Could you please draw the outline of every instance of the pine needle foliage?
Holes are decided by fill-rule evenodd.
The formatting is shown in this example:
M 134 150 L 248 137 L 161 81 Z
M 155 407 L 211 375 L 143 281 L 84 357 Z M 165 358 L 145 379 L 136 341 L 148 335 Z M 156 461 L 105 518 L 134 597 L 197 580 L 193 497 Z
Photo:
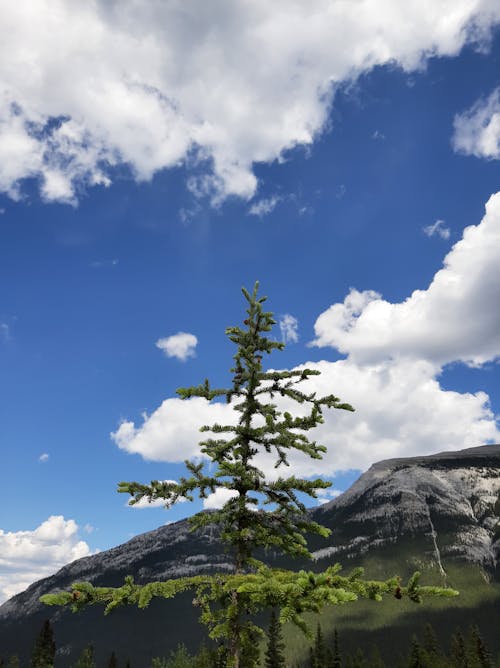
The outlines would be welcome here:
M 131 495 L 131 506 L 146 498 L 150 503 L 162 498 L 167 508 L 181 500 L 193 500 L 196 492 L 202 499 L 220 489 L 231 491 L 233 495 L 219 511 L 199 513 L 192 518 L 192 529 L 215 524 L 220 528 L 222 540 L 232 554 L 234 573 L 198 576 L 138 585 L 129 576 L 119 588 L 94 587 L 88 583 L 75 583 L 71 592 L 44 595 L 41 601 L 54 605 L 70 605 L 76 611 L 89 604 L 104 603 L 106 613 L 121 605 L 130 604 L 145 608 L 153 597 L 170 598 L 183 591 L 194 590 L 193 604 L 201 609 L 201 621 L 208 626 L 210 638 L 222 643 L 227 668 L 252 668 L 256 634 L 263 632 L 252 620 L 255 614 L 270 608 L 278 608 L 280 623 L 293 622 L 309 634 L 302 612 L 317 612 L 326 604 L 338 605 L 364 597 L 381 600 L 383 594 L 393 594 L 398 598 L 405 596 L 418 603 L 423 595 L 455 595 L 454 590 L 419 586 L 417 572 L 404 588 L 396 578 L 381 582 L 363 580 L 361 568 L 346 576 L 340 575 L 340 566 L 334 565 L 319 574 L 303 570 L 298 572 L 268 568 L 254 557 L 258 549 L 271 547 L 278 552 L 300 558 L 311 558 L 305 537 L 308 533 L 327 537 L 330 531 L 312 520 L 302 500 L 302 494 L 315 499 L 318 490 L 329 487 L 330 483 L 320 478 L 309 480 L 292 475 L 267 477 L 257 464 L 257 456 L 263 453 L 273 456 L 275 469 L 287 468 L 290 454 L 297 450 L 314 459 L 321 459 L 327 448 L 306 437 L 306 433 L 322 423 L 324 409 L 355 410 L 332 394 L 321 397 L 303 388 L 319 371 L 306 368 L 289 371 L 265 371 L 263 357 L 285 346 L 268 335 L 276 323 L 271 312 L 264 310 L 265 297 L 259 297 L 257 282 L 252 292 L 242 289 L 247 305 L 243 326 L 228 327 L 225 334 L 236 347 L 230 387 L 214 389 L 207 380 L 202 384 L 176 391 L 182 399 L 201 397 L 209 401 L 222 399 L 232 406 L 236 418 L 232 424 L 205 425 L 200 429 L 209 436 L 200 442 L 201 453 L 211 466 L 206 470 L 205 462 L 185 461 L 190 477 L 181 477 L 178 482 L 153 481 L 148 485 L 135 482 L 120 482 L 117 491 Z M 297 405 L 299 416 L 280 409 L 276 400 L 285 405 Z

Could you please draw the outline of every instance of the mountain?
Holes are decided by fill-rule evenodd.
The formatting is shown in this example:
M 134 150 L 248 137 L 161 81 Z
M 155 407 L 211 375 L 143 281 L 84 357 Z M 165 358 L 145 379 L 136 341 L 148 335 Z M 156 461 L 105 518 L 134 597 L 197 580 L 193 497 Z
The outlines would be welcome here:
M 360 564 L 367 566 L 367 577 L 389 576 L 397 572 L 404 575 L 423 567 L 434 580 L 455 585 L 458 577 L 462 586 L 474 580 L 474 575 L 461 576 L 464 568 L 472 568 L 491 589 L 500 578 L 500 445 L 489 445 L 422 457 L 386 460 L 375 464 L 338 498 L 310 511 L 315 520 L 333 529 L 329 539 L 311 538 L 314 560 L 309 568 L 320 569 L 338 561 L 348 567 Z M 89 581 L 96 585 L 120 586 L 126 574 L 132 574 L 139 583 L 200 573 L 231 570 L 231 564 L 222 547 L 216 526 L 192 533 L 186 519 L 141 535 L 116 548 L 72 562 L 52 576 L 41 580 L 0 606 L 0 657 L 16 652 L 26 661 L 34 639 L 44 619 L 51 618 L 58 647 L 57 667 L 68 666 L 88 642 L 93 643 L 98 661 L 102 664 L 114 649 L 119 658 L 129 658 L 134 668 L 148 666 L 152 656 L 164 655 L 181 641 L 195 648 L 204 634 L 187 595 L 168 601 L 155 601 L 144 611 L 123 608 L 104 618 L 101 608 L 88 609 L 78 615 L 64 609 L 47 608 L 38 601 L 42 594 L 66 588 L 74 581 Z M 280 565 L 284 563 L 276 554 L 266 553 L 267 560 Z
M 375 464 L 342 495 L 314 511 L 315 520 L 332 529 L 330 544 L 315 551 L 315 558 L 319 560 L 334 559 L 343 562 L 370 551 L 417 540 L 420 545 L 420 556 L 435 563 L 444 574 L 443 561 L 464 560 L 478 565 L 494 578 L 500 558 L 500 445 L 488 445 L 454 452 L 446 452 L 423 457 L 386 460 Z

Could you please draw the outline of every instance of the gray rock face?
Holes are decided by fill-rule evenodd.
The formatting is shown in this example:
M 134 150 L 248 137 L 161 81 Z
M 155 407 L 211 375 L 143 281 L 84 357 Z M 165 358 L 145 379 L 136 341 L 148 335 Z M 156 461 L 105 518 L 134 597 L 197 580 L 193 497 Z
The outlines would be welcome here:
M 332 529 L 332 534 L 327 540 L 315 538 L 310 541 L 318 568 L 335 561 L 344 562 L 357 559 L 366 554 L 383 555 L 384 548 L 401 546 L 407 538 L 421 549 L 420 558 L 436 563 L 444 571 L 449 559 L 460 559 L 475 563 L 491 574 L 495 573 L 500 556 L 500 445 L 489 445 L 456 452 L 446 452 L 426 457 L 387 460 L 375 464 L 343 494 L 331 502 L 311 511 L 314 519 Z M 116 586 L 122 584 L 125 575 L 132 574 L 137 582 L 143 582 L 231 569 L 230 561 L 221 544 L 216 526 L 200 532 L 191 533 L 187 519 L 138 536 L 118 547 L 68 564 L 54 575 L 38 582 L 0 606 L 0 656 L 11 650 L 16 637 L 33 638 L 48 615 L 56 625 L 58 637 L 66 640 L 66 652 L 71 651 L 75 624 L 67 610 L 47 608 L 38 601 L 42 594 L 67 588 L 75 581 L 89 581 L 97 585 Z M 102 609 L 98 615 L 88 615 L 88 630 L 98 652 L 110 651 L 110 640 L 102 636 Z M 114 632 L 126 644 L 118 625 Z M 131 628 L 138 624 L 131 615 Z M 177 634 L 172 645 L 183 639 Z M 191 604 L 187 600 L 184 615 Z M 145 646 L 152 641 L 144 638 Z M 154 630 L 148 627 L 146 633 Z
M 425 556 L 439 564 L 448 558 L 459 558 L 476 563 L 491 573 L 495 571 L 500 558 L 500 445 L 489 445 L 455 452 L 446 452 L 426 457 L 387 460 L 375 464 L 352 485 L 345 493 L 316 511 L 316 520 L 332 528 L 331 544 L 315 552 L 315 558 L 320 559 L 335 555 L 335 559 L 354 558 L 362 553 L 418 536 L 426 547 Z

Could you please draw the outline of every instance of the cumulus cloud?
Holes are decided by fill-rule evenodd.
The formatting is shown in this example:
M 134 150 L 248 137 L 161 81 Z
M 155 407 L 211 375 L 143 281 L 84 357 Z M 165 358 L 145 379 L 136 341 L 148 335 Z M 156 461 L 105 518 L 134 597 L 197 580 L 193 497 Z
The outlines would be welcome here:
M 489 97 L 479 100 L 469 109 L 454 118 L 454 131 L 452 142 L 455 151 L 469 155 L 489 159 L 500 159 L 500 88 L 496 88 Z
M 49 460 L 50 456 L 48 453 L 43 453 L 38 457 L 39 462 L 44 463 L 45 463 Z
M 436 235 L 445 240 L 450 239 L 450 228 L 446 227 L 445 220 L 438 219 L 434 223 L 424 227 L 423 232 L 429 237 Z
M 181 361 L 185 361 L 189 358 L 195 356 L 195 350 L 198 340 L 196 336 L 190 333 L 182 332 L 178 332 L 178 333 L 169 337 L 159 339 L 155 345 L 165 353 L 167 357 L 174 357 Z
M 387 360 L 372 364 L 359 364 L 351 359 L 335 361 L 309 362 L 303 366 L 321 371 L 321 375 L 310 380 L 300 389 L 326 394 L 334 393 L 355 407 L 357 412 L 325 411 L 325 423 L 309 433 L 311 437 L 327 446 L 328 451 L 322 461 L 311 460 L 300 453 L 291 455 L 289 472 L 304 476 L 333 475 L 339 471 L 367 468 L 371 463 L 386 458 L 427 454 L 447 449 L 458 449 L 500 439 L 494 417 L 486 393 L 461 393 L 443 389 L 436 378 L 439 369 L 429 362 L 421 360 Z M 117 445 L 128 452 L 141 455 L 148 460 L 180 462 L 187 458 L 200 456 L 199 442 L 202 438 L 198 428 L 205 424 L 235 424 L 239 416 L 229 404 L 211 404 L 204 399 L 193 398 L 188 400 L 168 399 L 137 427 L 131 422 L 123 423 L 112 436 Z M 272 478 L 283 473 L 283 469 L 275 470 L 273 456 L 262 455 L 257 463 Z M 300 413 L 301 408 L 279 399 L 280 408 Z
M 187 400 L 172 398 L 167 399 L 150 415 L 144 415 L 142 424 L 137 427 L 133 421 L 123 421 L 116 431 L 111 434 L 113 441 L 122 449 L 133 454 L 139 454 L 148 460 L 182 462 L 187 458 L 199 455 L 199 450 L 197 443 L 203 438 L 198 429 L 203 425 L 218 422 L 224 424 L 237 422 L 237 415 L 229 405 L 221 403 L 210 404 L 207 400 L 199 397 L 194 397 Z
M 279 325 L 283 343 L 298 343 L 298 320 L 293 316 L 289 314 L 284 314 L 279 320 Z
M 337 86 L 380 64 L 397 64 L 407 72 L 420 68 L 430 56 L 455 56 L 466 42 L 486 42 L 491 28 L 500 20 L 500 6 L 490 0 L 444 0 L 439 3 L 391 0 L 368 0 L 362 3 L 316 0 L 311 3 L 262 0 L 206 3 L 199 0 L 190 4 L 100 0 L 90 3 L 69 3 L 62 0 L 28 0 L 19 4 L 1 0 L 2 18 L 0 29 L 0 189 L 14 198 L 20 197 L 22 179 L 31 177 L 39 180 L 41 194 L 46 200 L 75 203 L 83 186 L 109 185 L 115 165 L 127 165 L 137 180 L 150 179 L 157 171 L 182 164 L 207 167 L 202 177 L 191 184 L 217 201 L 230 194 L 250 199 L 258 187 L 253 164 L 283 159 L 284 153 L 293 147 L 310 145 L 324 127 Z
M 312 460 L 298 453 L 291 455 L 289 471 L 303 476 L 330 475 L 350 469 L 365 469 L 375 461 L 387 458 L 428 454 L 443 450 L 454 450 L 500 440 L 500 432 L 486 392 L 464 393 L 443 389 L 438 379 L 444 364 L 455 361 L 478 365 L 500 357 L 500 314 L 496 305 L 500 302 L 500 193 L 491 197 L 486 206 L 486 214 L 480 224 L 465 229 L 461 240 L 454 245 L 427 289 L 415 291 L 405 302 L 392 304 L 375 292 L 351 290 L 344 302 L 333 305 L 317 319 L 315 345 L 334 347 L 346 354 L 347 359 L 306 363 L 302 365 L 322 372 L 305 382 L 301 389 L 323 395 L 333 393 L 355 406 L 356 412 L 325 411 L 325 421 L 309 435 L 328 447 L 323 461 Z M 138 426 L 131 422 L 123 422 L 112 436 L 120 448 L 154 460 L 176 462 L 199 455 L 200 425 L 235 424 L 239 416 L 229 404 L 209 403 L 204 399 L 192 398 L 186 401 L 168 398 Z M 273 468 L 274 459 L 266 454 L 259 457 L 258 464 L 271 478 L 282 472 Z M 299 414 L 304 408 L 278 398 L 279 408 Z
M 75 521 L 71 519 L 67 520 L 62 516 L 51 516 L 34 530 L 7 532 L 0 529 L 0 603 L 14 595 L 22 591 L 35 581 L 52 574 L 64 565 L 82 557 L 88 556 L 91 552 L 88 545 L 78 537 L 78 527 Z
M 480 224 L 465 229 L 461 240 L 456 243 L 445 257 L 442 269 L 437 272 L 427 289 L 414 291 L 403 303 L 390 303 L 373 291 L 359 292 L 353 288 L 343 302 L 333 305 L 318 318 L 315 324 L 316 338 L 312 344 L 319 346 L 333 346 L 357 361 L 372 362 L 398 357 L 427 360 L 440 366 L 455 360 L 477 366 L 500 356 L 500 312 L 497 306 L 500 300 L 500 192 L 490 198 L 486 205 L 486 213 Z

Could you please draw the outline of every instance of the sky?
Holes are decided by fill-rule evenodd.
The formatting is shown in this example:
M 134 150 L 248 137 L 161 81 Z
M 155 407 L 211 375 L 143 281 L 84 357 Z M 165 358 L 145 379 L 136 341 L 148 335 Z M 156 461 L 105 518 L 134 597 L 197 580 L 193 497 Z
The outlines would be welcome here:
M 322 372 L 310 382 L 310 390 L 337 395 L 357 412 L 331 411 L 313 436 L 329 449 L 321 462 L 291 457 L 290 474 L 327 477 L 333 485 L 318 501 L 333 499 L 374 462 L 500 442 L 500 4 L 491 0 L 350 0 L 288 0 L 140 1 L 0 0 L 0 482 L 4 501 L 0 510 L 0 603 L 74 559 L 116 546 L 133 536 L 201 510 L 200 500 L 171 508 L 131 507 L 116 491 L 118 481 L 174 480 L 185 472 L 183 461 L 198 454 L 199 426 L 233 418 L 231 405 L 176 398 L 175 389 L 209 380 L 217 387 L 228 383 L 233 352 L 224 330 L 242 321 L 245 307 L 240 288 L 258 281 L 278 322 L 272 335 L 287 347 L 264 361 L 268 369 L 314 368 Z M 225 499 L 218 495 L 205 500 L 205 507 L 215 507 Z

